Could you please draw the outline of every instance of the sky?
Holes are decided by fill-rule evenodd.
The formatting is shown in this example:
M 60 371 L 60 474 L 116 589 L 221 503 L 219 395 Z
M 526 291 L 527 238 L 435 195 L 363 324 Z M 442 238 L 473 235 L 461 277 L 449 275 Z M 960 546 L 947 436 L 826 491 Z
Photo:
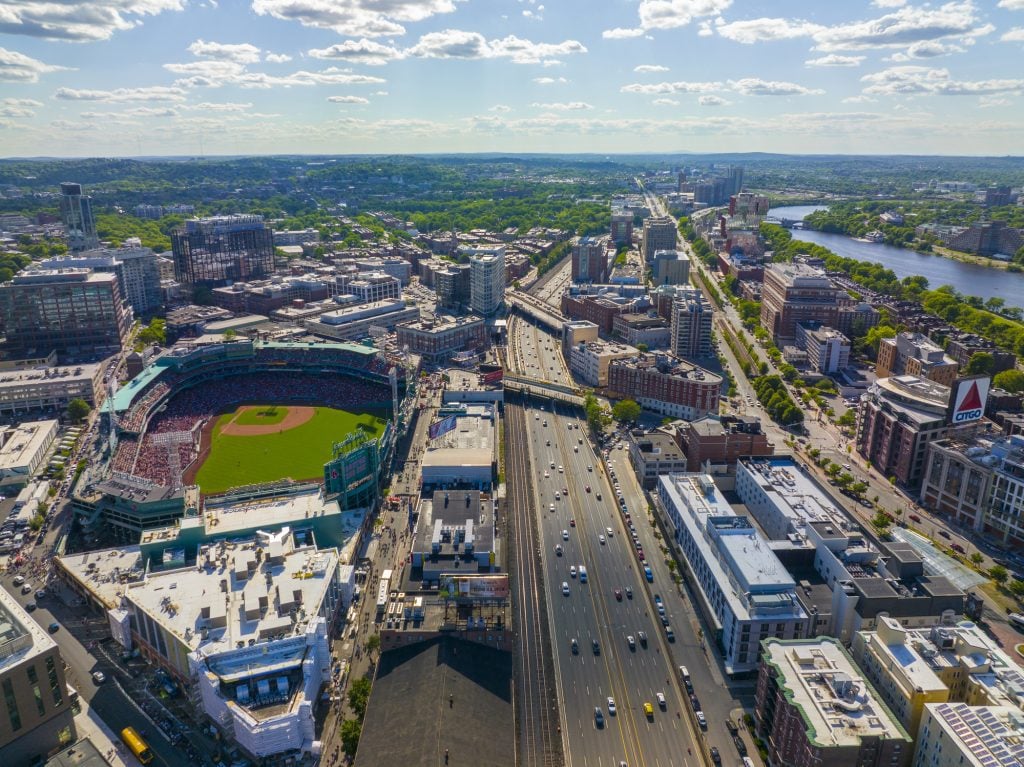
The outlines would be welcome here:
M 0 156 L 106 156 L 313 153 L 540 152 L 735 152 L 1020 155 L 1024 146 L 1024 0 L 930 3 L 907 0 L 418 0 L 0 0 Z

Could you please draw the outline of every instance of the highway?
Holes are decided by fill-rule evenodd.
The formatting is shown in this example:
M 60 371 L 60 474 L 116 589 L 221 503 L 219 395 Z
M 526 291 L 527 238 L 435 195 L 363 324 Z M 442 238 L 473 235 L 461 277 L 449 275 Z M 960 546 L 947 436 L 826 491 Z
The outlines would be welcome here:
M 669 645 L 650 600 L 653 590 L 671 588 L 668 571 L 663 562 L 654 562 L 655 582 L 651 587 L 644 580 L 634 548 L 614 499 L 616 495 L 587 436 L 585 422 L 574 412 L 533 401 L 527 410 L 525 430 L 511 441 L 522 440 L 529 452 L 533 475 L 526 480 L 535 493 L 533 507 L 538 515 L 543 578 L 551 638 L 551 654 L 558 686 L 558 706 L 568 765 L 702 765 L 700 739 L 686 710 L 669 653 Z M 568 382 L 557 339 L 518 318 L 510 331 L 512 369 L 557 382 Z M 589 578 L 585 584 L 569 568 L 586 566 Z M 600 707 L 604 723 L 597 727 L 594 710 Z M 616 715 L 609 715 L 608 696 L 615 700 Z M 658 692 L 666 696 L 664 711 L 657 705 Z M 644 703 L 651 703 L 652 714 L 644 714 Z M 629 635 L 634 637 L 635 650 L 626 643 Z M 640 640 L 640 631 L 647 635 L 646 647 Z M 563 595 L 562 582 L 568 585 L 569 596 Z M 578 652 L 572 652 L 571 640 L 576 639 Z M 599 645 L 599 655 L 592 649 L 595 638 Z

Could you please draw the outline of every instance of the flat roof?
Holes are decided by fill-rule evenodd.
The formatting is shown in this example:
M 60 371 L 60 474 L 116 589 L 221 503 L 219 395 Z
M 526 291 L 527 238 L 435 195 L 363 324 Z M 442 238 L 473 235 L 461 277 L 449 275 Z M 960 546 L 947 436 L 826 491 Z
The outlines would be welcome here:
M 56 643 L 50 636 L 25 610 L 6 589 L 0 587 L 0 675 L 7 670 L 56 647 Z
M 80 381 L 90 381 L 94 379 L 102 363 L 81 363 L 73 365 L 63 365 L 52 367 L 41 367 L 0 372 L 0 388 L 16 388 L 32 384 L 62 384 Z
M 53 419 L 21 423 L 8 431 L 3 445 L 0 449 L 0 467 L 18 467 L 27 465 L 31 459 L 43 446 L 45 441 L 51 434 L 55 434 L 58 422 Z
M 772 638 L 762 642 L 763 662 L 772 664 L 778 671 L 777 684 L 784 689 L 791 704 L 799 708 L 806 724 L 808 741 L 824 748 L 859 746 L 865 736 L 905 740 L 908 744 L 913 741 L 882 701 L 838 641 L 828 636 L 804 640 L 780 640 Z
M 750 473 L 777 513 L 789 519 L 791 532 L 806 533 L 806 527 L 815 523 L 826 523 L 845 533 L 850 532 L 851 522 L 830 497 L 825 493 L 803 472 L 799 470 L 794 459 L 788 456 L 740 458 L 738 463 L 743 465 Z
M 1024 763 L 1024 715 L 1018 708 L 1009 706 L 969 706 L 964 703 L 925 704 L 927 710 L 961 756 L 967 756 L 968 764 L 974 767 L 1016 767 Z

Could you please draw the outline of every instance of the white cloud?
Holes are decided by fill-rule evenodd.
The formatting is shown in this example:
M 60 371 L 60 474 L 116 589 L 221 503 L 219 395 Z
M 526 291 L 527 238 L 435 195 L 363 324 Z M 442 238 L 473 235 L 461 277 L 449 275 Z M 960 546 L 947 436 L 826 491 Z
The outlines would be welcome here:
M 284 63 L 288 62 L 292 60 L 292 56 L 285 54 L 279 54 L 271 53 L 266 55 L 265 61 L 269 63 Z
M 899 52 L 892 55 L 889 60 L 896 62 L 903 62 L 918 59 L 925 59 L 965 52 L 965 48 L 959 45 L 931 40 L 914 43 L 904 52 Z
M 2 48 L 0 48 L 0 82 L 34 83 L 38 82 L 40 75 L 66 69 L 65 67 L 50 65 L 21 53 Z
M 659 98 L 653 100 L 651 104 L 658 106 L 679 106 L 681 103 L 677 100 L 669 98 Z
M 584 102 L 570 102 L 538 103 L 536 102 L 530 105 L 535 108 L 558 111 L 580 111 L 593 109 L 593 106 Z
M 767 96 L 783 96 L 822 95 L 824 91 L 817 89 L 812 89 L 793 83 L 781 81 L 766 81 L 759 78 L 745 78 L 735 81 L 729 81 L 730 88 L 744 95 Z
M 739 21 L 717 25 L 715 29 L 723 37 L 744 44 L 753 44 L 759 42 L 786 40 L 804 37 L 809 37 L 823 29 L 820 25 L 798 20 L 792 21 L 782 18 L 760 18 L 751 20 Z
M 43 103 L 34 99 L 26 98 L 4 98 L 0 100 L 0 104 L 11 107 L 42 107 Z
M 533 82 L 540 85 L 566 84 L 569 81 L 564 77 L 552 78 L 554 77 L 537 77 L 533 78 Z
M 655 94 L 688 93 L 705 93 L 722 89 L 723 85 L 719 82 L 696 82 L 679 81 L 675 82 L 666 82 L 650 84 L 640 83 L 627 84 L 620 88 L 620 92 L 644 94 L 650 95 Z
M 668 67 L 660 65 L 638 65 L 632 70 L 636 73 L 660 73 L 669 71 Z
M 361 97 L 348 95 L 350 96 L 331 96 L 327 98 L 327 101 L 334 103 L 351 104 L 368 104 L 370 103 L 368 99 Z
M 998 7 L 1010 10 L 1024 10 L 1024 0 L 1000 0 Z
M 603 39 L 628 39 L 643 36 L 645 32 L 642 28 L 613 28 L 602 32 Z
M 241 44 L 226 44 L 204 41 L 200 39 L 194 42 L 189 46 L 188 51 L 199 58 L 228 61 L 243 64 L 257 63 L 260 59 L 260 48 L 247 43 Z
M 1024 91 L 1024 79 L 998 79 L 975 81 L 958 81 L 951 79 L 948 69 L 931 68 L 920 66 L 905 65 L 894 67 L 862 77 L 861 81 L 868 84 L 863 93 L 870 95 L 892 96 L 901 95 L 961 95 L 1016 94 Z
M 512 111 L 512 108 L 506 105 L 502 104 L 498 104 L 490 107 L 488 111 L 498 113 L 507 113 Z
M 732 104 L 725 99 L 715 95 L 703 95 L 699 97 L 698 102 L 700 106 L 726 106 Z
M 177 117 L 179 114 L 176 109 L 168 107 L 161 107 L 157 108 L 151 107 L 139 107 L 126 110 L 121 113 L 128 116 L 149 118 L 160 117 Z
M 872 5 L 882 8 L 894 8 L 901 7 L 906 4 L 906 0 L 872 0 Z
M 321 49 L 312 49 L 308 51 L 309 55 L 315 58 L 326 59 L 338 59 L 367 65 L 376 66 L 384 65 L 393 60 L 397 60 L 406 57 L 404 52 L 392 46 L 379 43 L 362 37 L 359 41 L 349 40 Z
M 30 118 L 35 115 L 35 111 L 19 106 L 12 106 L 0 105 L 0 117 L 9 118 Z
M 436 15 L 454 12 L 457 0 L 252 0 L 252 9 L 259 15 L 268 15 L 283 20 L 297 21 L 305 26 L 329 29 L 346 36 L 357 37 L 377 37 L 403 35 L 407 29 L 400 22 L 419 22 Z
M 1009 30 L 1001 36 L 1000 40 L 1003 42 L 1024 42 L 1024 27 L 1017 27 Z
M 979 108 L 990 108 L 1002 106 L 1007 106 L 1011 104 L 1011 100 L 1006 98 L 993 96 L 980 96 L 978 104 Z
M 185 92 L 182 88 L 159 86 L 148 86 L 150 87 L 122 88 L 110 90 L 95 90 L 60 88 L 54 93 L 54 98 L 61 100 L 78 101 L 121 102 L 143 102 L 162 101 L 179 102 L 185 100 Z
M 470 59 L 508 58 L 515 63 L 541 63 L 556 56 L 587 52 L 586 47 L 576 40 L 566 40 L 560 43 L 537 43 L 511 35 L 501 39 L 488 40 L 480 33 L 460 30 L 448 29 L 438 32 L 428 33 L 420 38 L 417 44 L 407 50 L 406 54 L 418 57 L 447 59 L 451 58 Z
M 829 54 L 825 56 L 805 61 L 805 65 L 815 67 L 857 67 L 867 57 L 863 56 L 846 56 L 835 54 Z
M 252 107 L 253 103 L 240 103 L 224 102 L 218 103 L 204 102 L 184 107 L 191 110 L 206 112 L 244 112 Z
M 206 60 L 194 62 L 165 64 L 164 68 L 173 73 L 186 76 L 174 82 L 178 88 L 217 87 L 235 85 L 244 88 L 265 88 L 317 85 L 362 85 L 384 84 L 386 80 L 378 77 L 353 74 L 350 70 L 333 67 L 314 72 L 302 70 L 284 75 L 271 75 L 266 73 L 248 71 L 244 65 L 227 61 Z
M 987 26 L 975 27 L 978 21 L 974 4 L 969 0 L 950 2 L 937 7 L 918 7 L 906 6 L 876 19 L 870 19 L 824 28 L 814 34 L 813 38 L 818 48 L 825 51 L 848 50 L 858 50 L 886 47 L 904 47 L 918 42 L 951 38 L 969 39 L 992 30 Z
M 641 27 L 646 31 L 654 29 L 667 29 L 685 26 L 695 19 L 710 16 L 716 16 L 732 5 L 732 0 L 641 0 L 638 10 Z
M 85 42 L 109 39 L 117 31 L 129 30 L 142 23 L 142 17 L 157 15 L 165 11 L 181 11 L 184 7 L 184 0 L 52 0 L 4 0 L 0 7 L 0 34 L 21 35 L 45 39 L 72 42 Z

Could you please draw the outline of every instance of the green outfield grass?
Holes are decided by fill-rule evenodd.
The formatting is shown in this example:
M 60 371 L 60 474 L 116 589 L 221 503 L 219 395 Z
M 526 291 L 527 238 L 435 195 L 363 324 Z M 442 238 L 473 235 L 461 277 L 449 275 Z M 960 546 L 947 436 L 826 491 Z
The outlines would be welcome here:
M 281 422 L 288 413 L 288 407 L 271 405 L 267 406 L 261 406 L 238 413 L 235 419 L 235 423 L 241 425 L 272 425 Z
M 354 430 L 362 428 L 373 436 L 380 436 L 387 421 L 370 412 L 350 412 L 317 406 L 314 417 L 300 426 L 286 431 L 254 436 L 225 436 L 220 433 L 223 426 L 235 416 L 234 412 L 220 416 L 214 428 L 210 452 L 197 473 L 196 482 L 204 493 L 221 493 L 233 487 L 269 482 L 290 477 L 295 480 L 322 478 L 323 464 L 330 459 L 332 443 L 343 439 Z M 286 406 L 277 406 L 282 418 Z M 267 423 L 264 419 L 244 423 Z

